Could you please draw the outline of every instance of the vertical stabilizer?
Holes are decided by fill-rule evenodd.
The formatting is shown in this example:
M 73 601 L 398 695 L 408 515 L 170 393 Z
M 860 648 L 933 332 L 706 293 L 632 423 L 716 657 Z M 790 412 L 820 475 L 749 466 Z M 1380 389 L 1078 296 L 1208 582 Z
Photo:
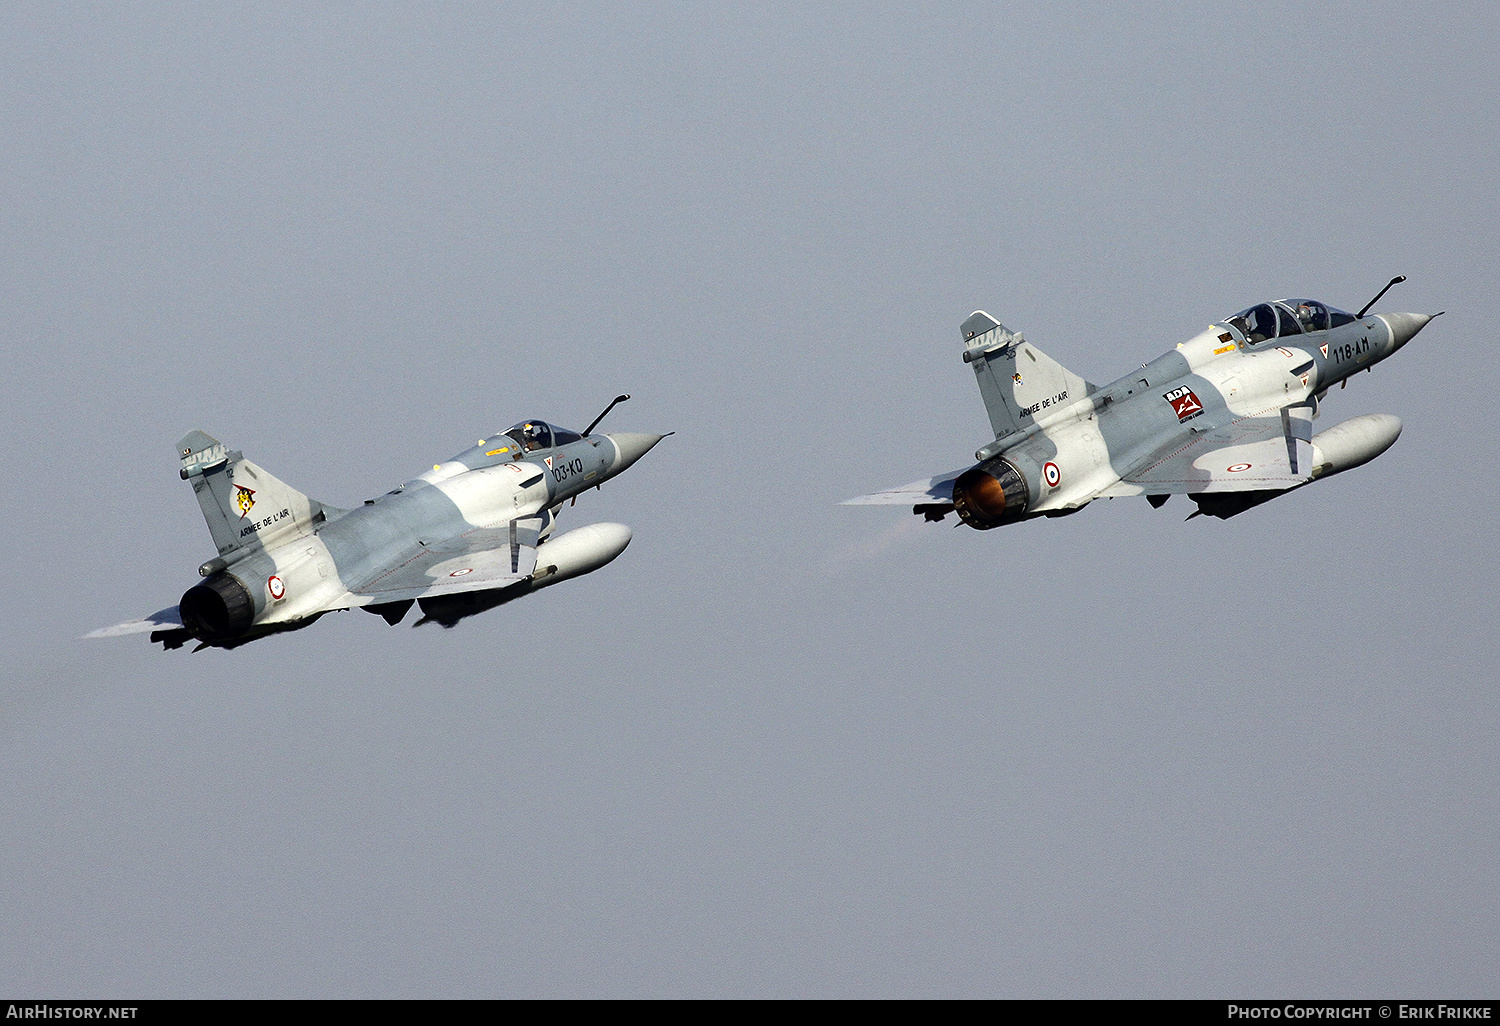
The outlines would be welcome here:
M 1012 332 L 985 312 L 976 310 L 960 327 L 965 346 L 964 361 L 972 365 L 996 438 L 1001 438 L 1024 429 L 1038 416 L 1070 404 L 1092 393 L 1096 387 L 1050 358 L 1025 340 L 1021 333 Z
M 242 549 L 259 548 L 309 532 L 329 515 L 322 504 L 288 486 L 263 469 L 244 459 L 241 452 L 226 449 L 219 441 L 197 429 L 184 437 L 178 445 L 182 478 L 191 482 L 220 557 L 226 557 Z

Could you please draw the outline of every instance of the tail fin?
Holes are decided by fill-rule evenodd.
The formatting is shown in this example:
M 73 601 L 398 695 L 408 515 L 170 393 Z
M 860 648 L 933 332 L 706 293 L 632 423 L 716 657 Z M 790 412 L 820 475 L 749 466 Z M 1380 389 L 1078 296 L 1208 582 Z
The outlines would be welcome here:
M 179 441 L 178 453 L 181 458 L 181 478 L 191 481 L 220 558 L 246 548 L 262 548 L 273 542 L 309 533 L 316 524 L 342 512 L 312 499 L 284 484 L 266 471 L 243 458 L 242 452 L 227 450 L 219 441 L 196 429 Z
M 997 439 L 1022 430 L 1044 411 L 1067 405 L 1094 392 L 1096 387 L 1056 362 L 1025 341 L 1022 334 L 1010 331 L 983 311 L 976 311 L 960 326 L 965 345 L 964 361 L 973 365 L 981 394 Z

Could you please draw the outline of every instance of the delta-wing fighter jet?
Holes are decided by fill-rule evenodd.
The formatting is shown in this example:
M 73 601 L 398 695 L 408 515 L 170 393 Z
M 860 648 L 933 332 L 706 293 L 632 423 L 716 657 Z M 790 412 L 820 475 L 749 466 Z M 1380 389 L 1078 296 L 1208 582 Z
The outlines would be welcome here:
M 145 633 L 171 650 L 195 639 L 201 647 L 233 648 L 266 635 L 306 627 L 327 612 L 361 607 L 396 625 L 416 603 L 424 614 L 417 623 L 436 622 L 450 628 L 461 619 L 606 565 L 623 551 L 632 537 L 628 526 L 601 522 L 552 536 L 561 505 L 629 468 L 665 436 L 639 433 L 591 434 L 603 414 L 582 435 L 534 419 L 480 439 L 474 446 L 387 493 L 351 510 L 334 508 L 302 494 L 201 431 L 192 431 L 179 442 L 180 476 L 193 486 L 218 553 L 198 568 L 202 581 L 185 591 L 178 605 L 141 619 L 93 632 L 88 638 Z
M 1361 415 L 1314 434 L 1313 423 L 1329 390 L 1398 351 L 1437 314 L 1367 314 L 1396 278 L 1356 315 L 1306 298 L 1261 303 L 1225 319 L 1113 383 L 1099 387 L 1074 374 L 984 312 L 975 312 L 962 324 L 963 360 L 973 368 L 996 438 L 975 452 L 976 465 L 848 501 L 844 504 L 911 504 L 914 513 L 937 522 L 953 511 L 967 525 L 982 531 L 1033 517 L 1070 515 L 1097 498 L 1145 495 L 1155 508 L 1180 492 L 1198 504 L 1195 513 L 1226 519 L 1293 489 L 1373 460 L 1395 443 L 1403 425 L 1394 415 Z

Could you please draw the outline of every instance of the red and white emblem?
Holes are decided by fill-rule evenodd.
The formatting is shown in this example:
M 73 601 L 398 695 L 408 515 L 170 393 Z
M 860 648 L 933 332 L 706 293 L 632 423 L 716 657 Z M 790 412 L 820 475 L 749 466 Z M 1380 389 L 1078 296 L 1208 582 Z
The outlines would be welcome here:
M 1055 489 L 1060 483 L 1061 476 L 1059 466 L 1055 463 L 1050 461 L 1044 464 L 1043 471 L 1043 476 L 1048 486 Z
M 1192 390 L 1185 385 L 1164 394 L 1163 398 L 1167 400 L 1181 423 L 1203 412 L 1203 408 L 1198 398 Z
M 1239 463 L 1227 467 L 1226 470 L 1231 473 L 1238 473 L 1246 471 L 1252 468 L 1252 465 L 1248 463 Z
M 268 592 L 273 600 L 281 600 L 285 595 L 285 586 L 282 580 L 277 575 L 272 575 L 268 577 L 267 584 Z
M 469 574 L 473 572 L 473 568 L 461 568 L 450 573 L 449 576 L 455 578 Z

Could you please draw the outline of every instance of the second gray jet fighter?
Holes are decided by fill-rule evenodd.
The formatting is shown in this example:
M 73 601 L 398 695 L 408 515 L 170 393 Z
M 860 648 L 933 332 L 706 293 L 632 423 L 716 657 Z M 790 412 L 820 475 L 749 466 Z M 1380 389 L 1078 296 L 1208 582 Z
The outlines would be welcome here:
M 1132 373 L 1100 388 L 1071 372 L 981 310 L 962 324 L 963 360 L 972 366 L 996 437 L 975 453 L 976 465 L 849 500 L 845 504 L 900 504 L 933 521 L 955 511 L 963 523 L 982 531 L 1033 517 L 1070 515 L 1097 498 L 1144 494 L 1157 507 L 1174 494 L 1188 494 L 1200 513 L 1226 519 L 1295 488 L 1375 459 L 1395 442 L 1403 425 L 1387 413 L 1358 416 L 1315 434 L 1312 424 L 1328 391 L 1398 351 L 1436 315 L 1389 313 L 1365 316 L 1385 290 L 1355 315 L 1313 300 L 1293 299 L 1258 304 L 1213 325 Z
M 542 588 L 598 569 L 622 553 L 632 535 L 622 524 L 596 523 L 553 537 L 556 517 L 563 503 L 623 472 L 660 441 L 662 435 L 635 433 L 590 434 L 603 414 L 581 435 L 534 419 L 481 439 L 476 445 L 383 495 L 349 511 L 328 506 L 293 489 L 203 432 L 193 430 L 179 444 L 180 476 L 192 484 L 218 552 L 198 569 L 204 580 L 185 591 L 179 603 L 149 617 L 93 632 L 90 638 L 147 632 L 170 650 L 193 640 L 204 646 L 232 648 L 267 635 L 306 627 L 329 611 L 361 607 L 397 624 L 416 603 L 428 620 L 450 627 L 461 619 Z

